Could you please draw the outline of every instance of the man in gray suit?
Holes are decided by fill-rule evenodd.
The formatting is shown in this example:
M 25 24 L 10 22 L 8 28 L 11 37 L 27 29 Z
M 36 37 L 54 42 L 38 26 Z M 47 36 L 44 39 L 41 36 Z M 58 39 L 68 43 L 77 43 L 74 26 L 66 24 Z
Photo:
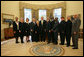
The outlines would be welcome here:
M 78 17 L 78 15 L 74 15 L 74 20 L 72 22 L 72 39 L 73 45 L 73 49 L 78 49 L 78 35 L 79 37 L 78 33 L 79 35 L 79 30 L 81 23 L 81 21 Z

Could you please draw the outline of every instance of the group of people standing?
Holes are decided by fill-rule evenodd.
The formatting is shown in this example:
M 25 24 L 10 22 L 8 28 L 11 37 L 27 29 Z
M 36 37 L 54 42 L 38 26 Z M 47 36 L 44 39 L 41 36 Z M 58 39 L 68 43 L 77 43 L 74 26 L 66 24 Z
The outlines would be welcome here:
M 52 42 L 52 43 L 57 45 L 58 43 L 58 35 L 60 35 L 60 45 L 64 45 L 65 44 L 65 40 L 66 38 L 67 46 L 68 48 L 70 45 L 71 35 L 72 37 L 73 45 L 73 49 L 78 49 L 78 35 L 79 29 L 81 22 L 79 18 L 78 19 L 78 15 L 74 15 L 74 17 L 72 21 L 71 20 L 70 16 L 67 17 L 67 21 L 66 22 L 64 17 L 61 17 L 61 22 L 59 23 L 57 16 L 54 20 L 53 16 L 52 18 L 47 17 L 47 20 L 44 20 L 44 17 L 41 17 L 41 21 L 39 21 L 34 18 L 33 17 L 32 22 L 29 23 L 29 19 L 27 18 L 26 17 L 26 21 L 25 23 L 23 18 L 22 17 L 19 23 L 18 18 L 19 17 L 16 17 L 16 21 L 13 22 L 13 25 L 14 35 L 16 39 L 16 43 L 20 43 L 18 41 L 18 37 L 22 38 L 21 39 L 21 43 L 25 43 L 23 41 L 24 36 L 26 36 L 26 39 L 28 43 L 29 41 L 29 37 L 31 34 L 32 38 L 32 42 L 40 42 L 38 41 L 45 42 L 46 40 L 46 38 L 49 38 L 47 40 L 48 44 Z M 46 36 L 47 34 L 47 37 Z

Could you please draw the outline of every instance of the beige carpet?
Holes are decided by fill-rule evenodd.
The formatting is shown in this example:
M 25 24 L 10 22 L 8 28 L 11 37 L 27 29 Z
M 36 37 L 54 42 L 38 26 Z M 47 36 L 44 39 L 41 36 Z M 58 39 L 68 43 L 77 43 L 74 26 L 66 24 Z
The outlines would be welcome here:
M 28 44 L 25 40 L 25 36 L 24 38 L 24 42 L 26 43 L 22 44 L 21 43 L 17 44 L 15 43 L 15 39 L 8 40 L 6 41 L 2 41 L 1 44 L 1 56 L 34 56 L 29 52 L 31 51 L 29 51 L 32 46 L 37 45 L 42 43 L 43 45 L 43 43 L 47 44 L 47 42 L 36 42 L 38 43 L 34 42 L 28 42 Z M 79 45 L 79 49 L 75 49 L 75 50 L 71 48 L 73 47 L 66 47 L 66 45 L 60 46 L 62 45 L 57 45 L 55 46 L 59 46 L 63 48 L 64 49 L 64 53 L 60 56 L 83 56 L 83 39 L 79 39 L 79 43 L 78 43 Z M 20 43 L 20 38 L 19 41 Z M 72 40 L 71 43 L 72 45 Z M 59 41 L 60 43 L 60 40 Z M 51 44 L 52 44 L 52 43 L 51 42 Z

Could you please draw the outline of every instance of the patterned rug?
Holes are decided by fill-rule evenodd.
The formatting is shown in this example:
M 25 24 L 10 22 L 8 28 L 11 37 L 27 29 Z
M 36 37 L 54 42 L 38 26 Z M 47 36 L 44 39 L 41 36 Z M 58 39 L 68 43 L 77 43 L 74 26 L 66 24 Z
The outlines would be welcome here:
M 30 53 L 35 56 L 60 56 L 64 54 L 64 49 L 63 48 L 58 46 L 59 45 L 47 44 L 37 44 L 39 45 L 32 46 L 30 49 Z

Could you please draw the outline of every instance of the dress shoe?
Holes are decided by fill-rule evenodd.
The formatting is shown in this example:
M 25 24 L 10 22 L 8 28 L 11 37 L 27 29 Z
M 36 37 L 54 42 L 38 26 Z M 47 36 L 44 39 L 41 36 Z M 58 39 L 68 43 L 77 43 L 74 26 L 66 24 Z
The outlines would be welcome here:
M 15 42 L 18 43 L 20 42 Z
M 25 42 L 20 42 L 23 43 Z
M 79 49 L 77 48 L 71 48 L 74 49 Z
M 65 46 L 68 47 L 70 46 Z

